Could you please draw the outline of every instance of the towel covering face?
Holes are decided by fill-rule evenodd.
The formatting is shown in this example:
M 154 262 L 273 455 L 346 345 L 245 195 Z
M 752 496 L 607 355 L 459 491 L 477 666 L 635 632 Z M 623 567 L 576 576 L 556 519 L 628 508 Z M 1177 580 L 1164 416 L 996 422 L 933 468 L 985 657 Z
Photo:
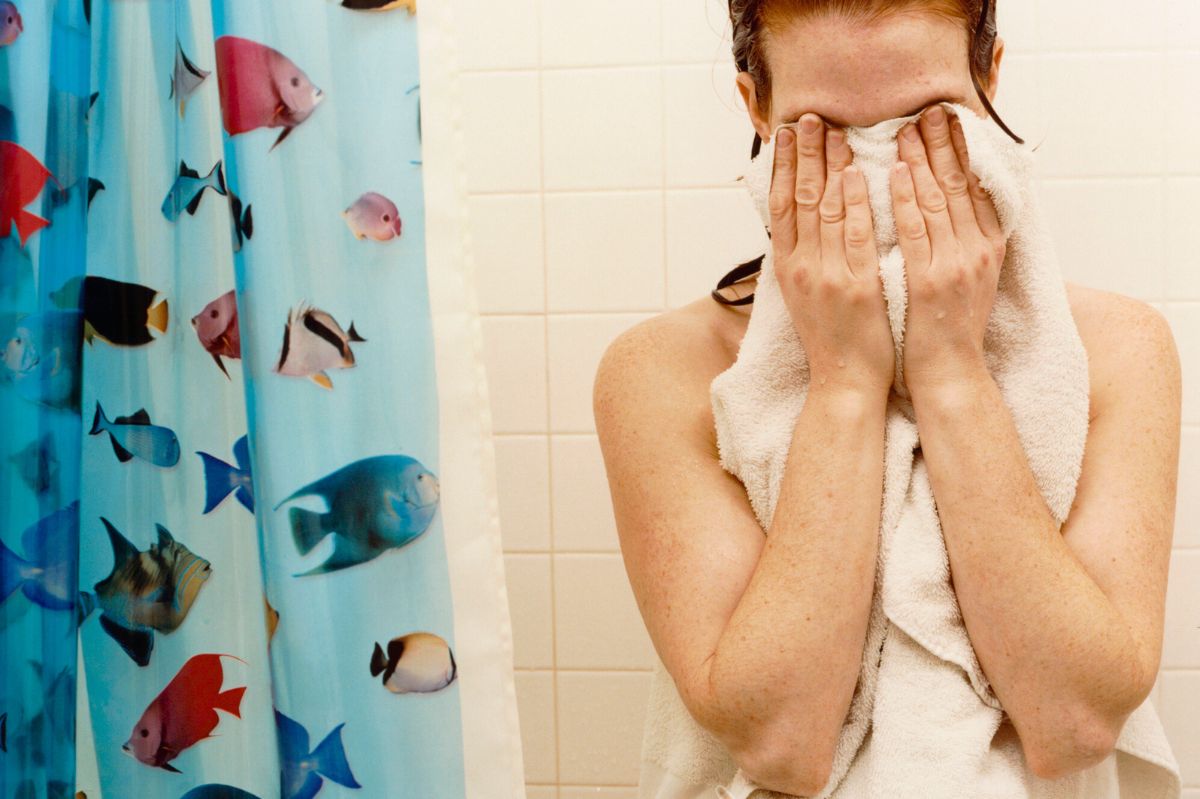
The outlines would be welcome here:
M 854 159 L 866 178 L 880 259 L 880 278 L 896 349 L 896 376 L 888 402 L 885 432 L 883 493 L 876 579 L 859 681 L 838 741 L 830 780 L 815 799 L 1014 799 L 1179 799 L 1180 770 L 1149 698 L 1128 718 L 1111 756 L 1094 767 L 1058 780 L 1044 780 L 1029 771 L 1014 729 L 974 655 L 949 578 L 949 562 L 902 369 L 907 287 L 891 204 L 888 171 L 898 158 L 895 135 L 916 114 L 846 131 Z M 1057 524 L 1063 525 L 1074 499 L 1087 434 L 1089 393 L 1087 355 L 1075 326 L 1056 256 L 1036 201 L 1032 152 L 964 105 L 941 104 L 962 121 L 972 169 L 993 200 L 1008 246 L 984 340 L 985 361 L 1012 415 L 1036 482 Z M 759 278 L 752 313 L 735 362 L 712 381 L 710 389 L 721 465 L 745 485 L 751 506 L 764 532 L 770 529 L 794 426 L 809 389 L 808 361 L 781 294 L 769 248 Z M 725 746 L 689 715 L 668 672 L 658 659 L 652 681 L 643 738 L 640 799 L 748 798 L 767 799 L 783 795 L 757 788 L 735 764 Z M 768 146 L 753 160 L 743 180 L 769 231 L 767 200 L 775 148 Z

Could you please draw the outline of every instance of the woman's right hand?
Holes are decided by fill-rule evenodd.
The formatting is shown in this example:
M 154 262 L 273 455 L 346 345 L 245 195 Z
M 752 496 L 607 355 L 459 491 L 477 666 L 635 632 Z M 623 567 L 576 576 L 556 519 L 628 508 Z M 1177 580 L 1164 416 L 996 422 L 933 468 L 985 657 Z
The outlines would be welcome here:
M 829 127 L 815 113 L 804 114 L 796 128 L 781 128 L 776 138 L 774 168 L 769 199 L 774 271 L 792 319 L 808 357 L 812 386 L 841 387 L 861 391 L 888 393 L 894 378 L 894 347 L 879 272 L 879 262 L 865 180 L 860 170 L 851 164 L 852 154 L 841 129 Z

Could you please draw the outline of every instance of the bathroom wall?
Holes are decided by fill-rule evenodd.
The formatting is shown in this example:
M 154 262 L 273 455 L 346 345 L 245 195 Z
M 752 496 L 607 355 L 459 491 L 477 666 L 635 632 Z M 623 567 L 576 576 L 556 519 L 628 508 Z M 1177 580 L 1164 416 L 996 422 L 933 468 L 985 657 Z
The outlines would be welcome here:
M 614 335 L 639 321 L 706 296 L 719 277 L 738 262 L 761 252 L 765 237 L 745 195 L 734 182 L 747 160 L 752 132 L 733 84 L 725 0 L 456 0 L 466 117 L 471 222 L 493 410 L 505 558 L 515 637 L 515 662 L 530 799 L 633 798 L 652 651 L 624 572 L 591 411 L 591 387 L 598 358 Z M 1200 417 L 1200 263 L 1192 236 L 1200 211 L 1200 6 L 1195 0 L 1122 0 L 1002 0 L 999 27 L 1008 45 L 996 107 L 1011 127 L 1039 147 L 1042 185 L 1067 280 L 1144 299 L 1165 313 L 1174 329 L 1185 372 L 1183 450 L 1162 670 L 1154 696 L 1184 771 L 1187 799 L 1200 799 Z

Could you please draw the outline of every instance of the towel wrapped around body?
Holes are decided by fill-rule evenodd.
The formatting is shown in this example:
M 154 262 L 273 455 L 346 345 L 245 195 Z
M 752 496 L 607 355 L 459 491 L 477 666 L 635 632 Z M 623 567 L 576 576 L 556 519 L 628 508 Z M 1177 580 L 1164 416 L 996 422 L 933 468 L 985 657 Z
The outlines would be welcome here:
M 896 374 L 886 414 L 882 508 L 875 584 L 859 678 L 837 745 L 830 779 L 815 799 L 1179 799 L 1180 770 L 1149 698 L 1126 721 L 1112 754 L 1097 766 L 1053 781 L 1030 772 L 1014 729 L 975 657 L 950 580 L 949 561 L 903 375 L 907 286 L 891 203 L 888 172 L 898 158 L 895 135 L 916 114 L 846 131 L 848 143 L 867 182 L 880 261 L 881 280 L 896 350 Z M 1011 413 L 1038 487 L 1059 527 L 1067 519 L 1080 475 L 1089 418 L 1088 357 L 1075 326 L 1056 256 L 1036 200 L 1032 152 L 964 105 L 941 104 L 962 121 L 972 170 L 992 197 L 1008 246 L 984 340 L 985 361 Z M 804 403 L 810 379 L 807 358 L 786 306 L 768 249 L 758 280 L 752 312 L 735 362 L 712 381 L 710 388 L 721 466 L 743 482 L 758 522 L 768 532 L 778 497 L 794 426 Z M 773 799 L 784 795 L 756 787 L 736 765 L 723 745 L 689 715 L 660 659 L 653 677 L 643 739 L 639 799 Z M 774 147 L 768 145 L 752 162 L 743 180 L 769 230 L 768 198 Z

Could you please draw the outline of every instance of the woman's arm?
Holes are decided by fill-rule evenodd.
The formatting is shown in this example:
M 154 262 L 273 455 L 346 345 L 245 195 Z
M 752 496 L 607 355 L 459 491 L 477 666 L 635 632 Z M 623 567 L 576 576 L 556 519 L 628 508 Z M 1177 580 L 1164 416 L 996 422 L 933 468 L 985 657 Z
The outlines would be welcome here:
M 828 391 L 815 384 L 810 390 L 794 429 L 775 512 L 757 567 L 721 635 L 711 660 L 710 683 L 718 711 L 732 718 L 749 716 L 759 721 L 765 731 L 761 739 L 775 748 L 776 760 L 785 770 L 798 742 L 807 740 L 820 767 L 813 781 L 814 793 L 827 783 L 835 749 L 859 675 L 874 585 L 881 506 L 886 394 Z M 772 775 L 769 771 L 756 780 L 769 788 Z
M 957 366 L 958 380 L 912 392 L 922 446 L 946 540 L 954 584 L 968 633 L 980 662 L 1020 736 L 1032 771 L 1045 778 L 1057 778 L 1094 765 L 1111 753 L 1124 721 L 1152 690 L 1159 664 L 1178 459 L 1180 386 L 1178 358 L 1168 326 L 1157 310 L 1123 299 L 1124 311 L 1106 317 L 1113 354 L 1102 365 L 1092 358 L 1092 384 L 1098 388 L 1076 499 L 1061 534 L 1042 498 L 997 385 L 982 364 Z
M 812 795 L 828 781 L 834 749 L 858 676 L 872 591 L 882 488 L 885 394 L 860 395 L 812 390 L 797 421 L 773 525 L 767 537 L 753 515 L 744 486 L 718 463 L 708 385 L 719 365 L 703 368 L 722 347 L 697 331 L 697 325 L 660 316 L 619 335 L 602 358 L 594 385 L 594 409 L 625 565 L 650 637 L 691 715 L 725 744 L 740 767 L 761 786 L 796 795 Z
M 935 106 L 898 135 L 900 162 L 892 174 L 892 194 L 909 291 L 905 371 L 964 621 L 980 662 L 1020 736 L 1031 770 L 1043 777 L 1059 777 L 1098 763 L 1112 751 L 1123 723 L 1152 690 L 1160 658 L 1167 575 L 1173 526 L 1180 432 L 1181 380 L 1178 354 L 1165 318 L 1145 303 L 1109 294 L 1120 302 L 1090 303 L 1077 323 L 1088 346 L 1091 420 L 1074 504 L 1060 534 L 1029 467 L 1011 415 L 985 364 L 982 345 L 1007 247 L 994 206 L 972 171 L 961 124 Z

